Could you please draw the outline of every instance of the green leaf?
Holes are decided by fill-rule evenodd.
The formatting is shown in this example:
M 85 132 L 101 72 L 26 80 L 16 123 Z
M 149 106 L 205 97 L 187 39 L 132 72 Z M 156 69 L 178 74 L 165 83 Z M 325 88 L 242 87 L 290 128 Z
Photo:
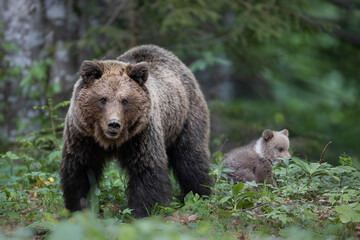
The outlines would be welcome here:
M 227 197 L 223 197 L 219 202 L 219 204 L 222 204 L 228 201 L 231 197 L 229 196 L 225 196 Z
M 340 218 L 341 222 L 345 223 L 352 222 L 360 222 L 360 218 L 359 205 L 355 208 L 353 208 L 349 205 L 348 204 L 345 204 L 335 207 L 335 211 L 340 214 Z
M 52 162 L 56 160 L 57 159 L 59 159 L 60 162 L 61 155 L 61 151 L 59 150 L 55 151 L 54 151 L 49 154 L 48 158 L 49 162 Z
M 310 163 L 308 166 L 308 171 L 310 175 L 312 175 L 317 172 L 320 166 L 320 164 L 318 163 Z
M 349 166 L 338 166 L 333 168 L 330 170 L 334 173 L 339 173 L 337 174 L 352 172 L 357 170 L 353 167 Z
M 193 203 L 194 195 L 192 191 L 191 191 L 184 197 L 184 201 L 185 205 L 192 203 Z
M 240 195 L 243 197 L 252 197 L 257 195 L 257 193 L 253 191 L 247 191 L 243 193 Z
M 11 160 L 16 160 L 20 158 L 15 154 L 9 151 L 10 152 L 6 152 L 6 157 L 7 157 Z
M 309 164 L 299 159 L 295 158 L 294 160 L 293 158 L 293 162 L 298 166 L 305 172 L 309 174 L 310 173 L 309 170 Z
M 64 107 L 69 105 L 70 103 L 70 101 L 64 101 L 62 102 L 61 102 L 57 104 L 54 106 L 54 110 L 58 109 L 60 107 Z
M 278 218 L 281 222 L 285 224 L 286 222 L 287 224 L 288 218 L 286 214 L 280 214 L 279 213 Z
M 237 184 L 233 186 L 233 190 L 231 191 L 233 191 L 233 195 L 236 196 L 243 188 L 245 184 L 242 182 L 241 182 L 237 183 Z

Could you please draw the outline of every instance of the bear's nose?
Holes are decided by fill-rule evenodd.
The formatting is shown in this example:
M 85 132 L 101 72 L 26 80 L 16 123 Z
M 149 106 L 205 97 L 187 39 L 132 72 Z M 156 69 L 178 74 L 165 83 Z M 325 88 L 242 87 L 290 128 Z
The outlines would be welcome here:
M 121 122 L 117 119 L 112 119 L 108 121 L 108 127 L 116 129 L 119 129 L 121 125 Z

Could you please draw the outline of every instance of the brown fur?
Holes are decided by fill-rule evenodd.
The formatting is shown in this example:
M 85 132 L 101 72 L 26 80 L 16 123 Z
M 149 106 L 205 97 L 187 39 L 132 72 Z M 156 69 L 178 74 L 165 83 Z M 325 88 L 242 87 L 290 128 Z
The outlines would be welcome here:
M 70 115 L 74 111 L 77 117 L 71 120 L 79 122 L 74 126 L 83 126 L 77 130 L 85 135 L 94 137 L 97 143 L 101 146 L 106 149 L 119 146 L 144 128 L 150 117 L 151 107 L 151 101 L 147 92 L 135 81 L 131 79 L 128 75 L 135 67 L 121 62 L 108 60 L 109 61 L 87 61 L 82 64 L 81 72 L 88 71 L 92 72 L 91 66 L 102 69 L 100 81 L 91 80 L 94 82 L 85 83 L 89 85 L 82 88 L 77 94 L 77 99 L 72 101 L 75 104 L 69 108 Z M 108 136 L 106 132 L 108 128 L 108 121 L 111 119 L 119 119 L 121 123 L 120 134 L 115 137 Z M 98 101 L 103 97 L 107 99 L 106 107 L 102 106 Z M 129 103 L 125 106 L 121 103 L 125 100 Z M 86 79 L 85 75 L 82 79 Z
M 289 147 L 288 130 L 285 129 L 279 132 L 266 129 L 263 133 L 261 138 L 256 141 L 254 141 L 247 145 L 233 150 L 225 155 L 225 161 L 226 159 L 225 167 L 235 171 L 228 173 L 229 179 L 233 179 L 234 182 L 241 182 L 254 181 L 258 183 L 263 183 L 267 178 L 267 183 L 276 185 L 272 177 L 272 163 L 276 160 L 285 157 L 291 157 L 288 151 Z
M 212 186 L 212 179 L 207 175 L 210 169 L 208 145 L 209 133 L 209 113 L 201 91 L 192 73 L 180 60 L 171 53 L 158 47 L 150 45 L 146 45 L 131 49 L 116 60 L 96 61 L 84 61 L 79 72 L 80 78 L 75 85 L 70 107 L 65 122 L 63 156 L 61 167 L 61 181 L 64 194 L 65 206 L 72 211 L 84 208 L 81 200 L 86 198 L 87 193 L 92 183 L 89 179 L 93 178 L 96 183 L 100 180 L 103 168 L 108 159 L 114 157 L 125 167 L 129 174 L 128 190 L 130 207 L 134 209 L 133 213 L 134 217 L 145 217 L 156 203 L 163 204 L 170 200 L 170 182 L 168 176 L 168 165 L 174 170 L 184 193 L 191 191 L 195 193 L 210 195 L 210 189 L 202 185 Z

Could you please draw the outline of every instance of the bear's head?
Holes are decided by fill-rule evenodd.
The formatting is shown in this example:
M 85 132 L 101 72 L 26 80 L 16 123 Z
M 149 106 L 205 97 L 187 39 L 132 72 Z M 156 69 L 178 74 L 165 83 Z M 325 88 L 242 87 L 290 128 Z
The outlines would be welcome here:
M 79 74 L 81 78 L 78 84 L 75 88 L 74 99 L 74 105 L 75 115 L 77 119 L 78 125 L 83 134 L 94 137 L 95 139 L 102 147 L 107 148 L 114 146 L 119 146 L 144 128 L 149 120 L 151 108 L 151 102 L 148 90 L 145 85 L 148 78 L 149 72 L 148 64 L 144 62 L 132 64 L 109 60 L 103 61 L 84 61 L 80 69 Z
M 274 131 L 267 129 L 263 131 L 262 136 L 260 139 L 258 139 L 255 145 L 255 150 L 258 154 L 259 156 L 270 160 L 271 161 L 275 161 L 282 158 L 286 157 L 291 158 L 289 151 L 290 144 L 289 139 L 288 137 L 289 133 L 287 129 L 285 129 L 281 131 Z

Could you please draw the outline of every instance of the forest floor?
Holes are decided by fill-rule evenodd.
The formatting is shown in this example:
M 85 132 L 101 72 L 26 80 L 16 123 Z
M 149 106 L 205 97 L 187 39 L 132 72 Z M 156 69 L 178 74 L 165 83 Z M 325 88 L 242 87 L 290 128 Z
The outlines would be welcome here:
M 125 193 L 127 178 L 123 170 L 113 163 L 108 166 L 99 187 L 92 190 L 89 197 L 90 210 L 70 215 L 64 208 L 59 182 L 58 168 L 60 159 L 60 150 L 55 147 L 52 151 L 44 150 L 41 156 L 36 156 L 23 149 L 16 153 L 11 152 L 1 155 L 0 168 L 1 175 L 0 196 L 0 223 L 2 232 L 0 239 L 131 239 L 336 239 L 358 239 L 360 232 L 360 171 L 351 166 L 351 157 L 341 156 L 339 166 L 333 166 L 327 163 L 309 162 L 296 158 L 291 160 L 287 159 L 273 168 L 278 187 L 250 182 L 233 184 L 226 181 L 226 169 L 223 169 L 222 152 L 214 152 L 211 173 L 215 181 L 211 196 L 202 198 L 190 192 L 181 203 L 175 196 L 167 207 L 156 206 L 148 218 L 136 220 L 131 217 L 131 209 L 127 208 L 127 199 Z M 180 191 L 173 174 L 171 174 L 174 196 L 180 195 Z

